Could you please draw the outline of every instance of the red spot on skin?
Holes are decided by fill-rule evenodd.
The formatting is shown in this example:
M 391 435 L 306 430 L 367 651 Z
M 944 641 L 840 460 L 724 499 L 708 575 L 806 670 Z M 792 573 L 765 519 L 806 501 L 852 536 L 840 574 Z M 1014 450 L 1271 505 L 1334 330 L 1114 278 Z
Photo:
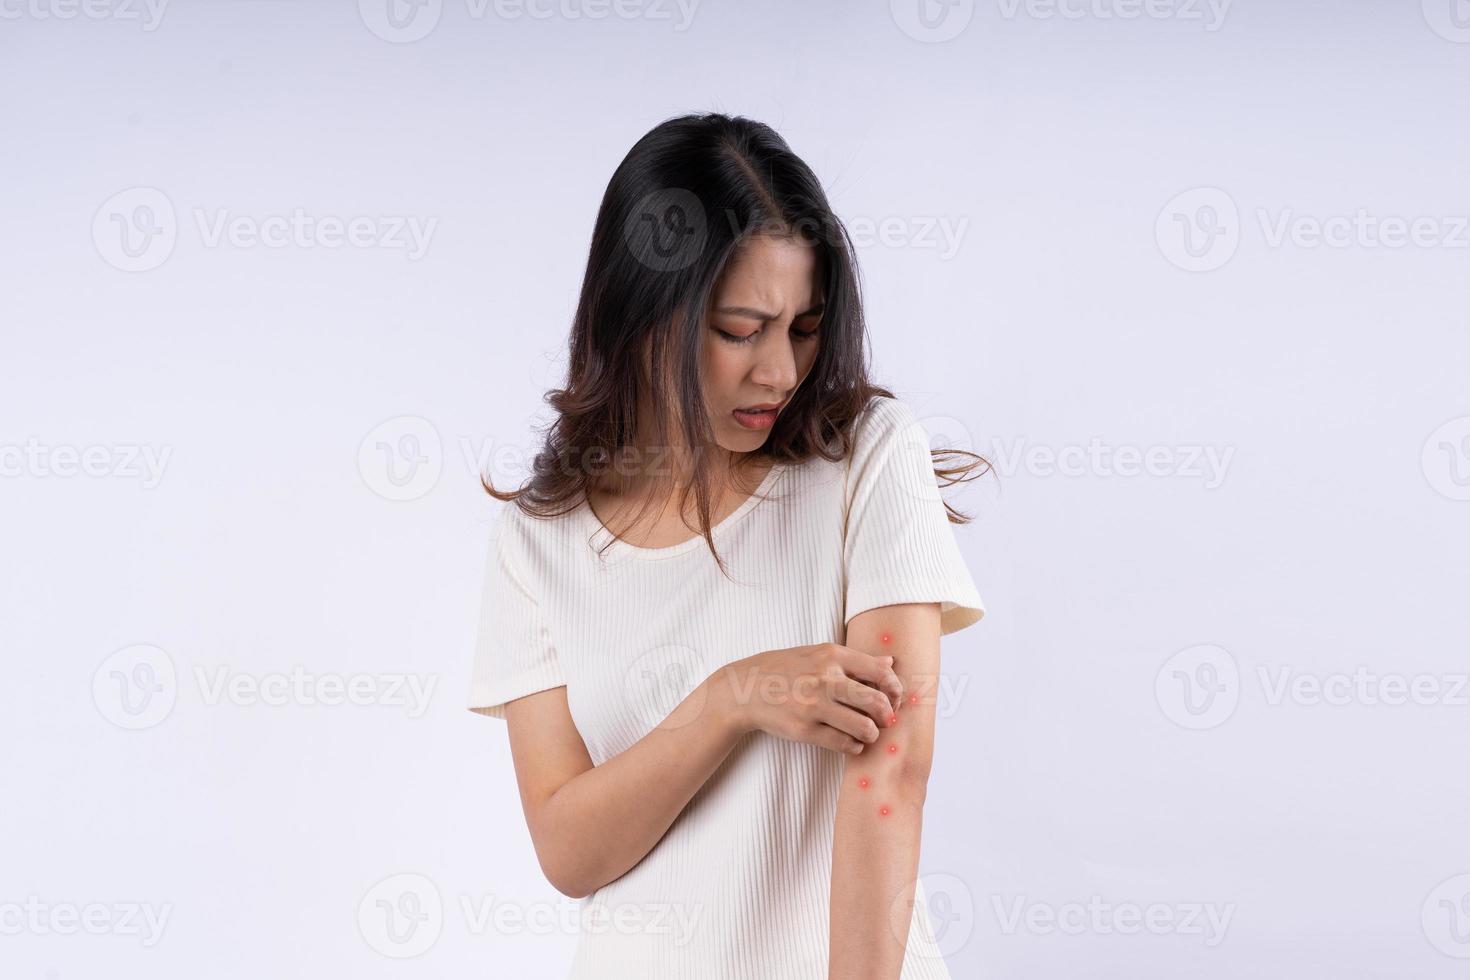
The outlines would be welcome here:
M 891 744 L 887 747 L 887 751 L 891 754 L 895 754 L 898 750 L 898 746 L 895 744 Z
M 863 789 L 868 788 L 870 784 L 870 780 L 866 777 L 862 777 L 858 782 L 859 787 Z
M 879 807 L 879 814 L 885 817 L 889 815 L 890 811 L 888 806 L 884 805 Z
M 880 637 L 881 642 L 885 644 L 889 643 L 891 640 L 891 636 L 887 633 L 883 633 Z
M 891 726 L 897 724 L 898 718 L 896 714 L 889 716 L 888 723 Z
M 919 697 L 916 693 L 909 696 L 909 704 L 919 704 Z

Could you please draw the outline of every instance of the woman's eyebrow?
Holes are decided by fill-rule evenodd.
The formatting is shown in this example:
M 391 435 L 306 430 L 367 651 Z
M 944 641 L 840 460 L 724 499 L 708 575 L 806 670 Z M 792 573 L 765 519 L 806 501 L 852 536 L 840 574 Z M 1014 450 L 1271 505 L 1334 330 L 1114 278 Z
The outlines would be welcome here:
M 739 306 L 724 306 L 716 308 L 715 312 L 725 314 L 752 318 L 763 322 L 775 318 L 775 314 L 749 307 Z M 825 303 L 819 303 L 796 316 L 799 318 L 822 313 L 825 307 Z

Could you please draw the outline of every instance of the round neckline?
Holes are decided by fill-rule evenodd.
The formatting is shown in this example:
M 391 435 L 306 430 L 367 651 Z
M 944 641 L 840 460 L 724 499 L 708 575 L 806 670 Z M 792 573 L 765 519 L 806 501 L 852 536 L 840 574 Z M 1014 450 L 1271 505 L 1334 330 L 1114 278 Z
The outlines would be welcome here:
M 659 559 L 677 557 L 705 543 L 704 537 L 697 534 L 683 541 L 667 546 L 652 548 L 634 545 L 617 537 L 601 522 L 585 495 L 580 509 L 585 523 L 593 534 L 593 544 L 600 550 L 607 541 L 607 554 L 628 556 L 643 559 Z M 711 528 L 711 536 L 717 539 L 765 498 L 786 467 L 785 463 L 774 461 L 759 485 L 736 509 Z

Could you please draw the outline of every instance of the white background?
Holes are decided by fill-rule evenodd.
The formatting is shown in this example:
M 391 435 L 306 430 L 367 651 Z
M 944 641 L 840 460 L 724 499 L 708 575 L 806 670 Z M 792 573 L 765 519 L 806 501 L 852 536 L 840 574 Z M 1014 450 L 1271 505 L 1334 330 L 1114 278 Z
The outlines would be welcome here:
M 936 437 L 992 456 L 1000 474 L 949 498 L 977 520 L 956 530 L 990 614 L 943 646 L 952 685 L 926 812 L 922 866 L 954 977 L 1463 977 L 1470 946 L 1465 597 L 1470 590 L 1470 366 L 1466 82 L 1470 77 L 1470 10 L 1448 3 L 1070 0 L 1070 5 L 961 0 L 924 27 L 913 2 L 629 4 L 618 9 L 430 0 L 390 23 L 381 2 L 140 1 L 0 0 L 0 130 L 5 136 L 0 266 L 0 627 L 3 631 L 0 974 L 16 977 L 563 977 L 575 939 L 575 908 L 540 876 L 519 807 L 502 723 L 464 710 L 491 499 L 476 486 L 477 457 L 515 484 L 557 383 L 594 213 L 611 171 L 639 135 L 669 115 L 714 108 L 770 122 L 813 167 L 861 244 L 877 379 L 911 402 Z M 299 671 L 312 683 L 364 684 L 369 704 L 323 704 L 291 690 L 278 705 L 216 689 Z M 366 219 L 366 244 L 327 246 L 321 234 L 262 245 L 247 233 L 297 211 L 314 221 Z M 405 891 L 441 900 L 409 944 L 373 931 Z M 407 675 L 432 688 L 417 707 L 390 686 Z M 152 935 L 126 905 L 168 916 Z M 1312 237 L 1313 222 L 1347 233 L 1332 246 Z M 512 916 L 551 916 L 538 936 Z M 417 250 L 397 219 L 429 231 Z M 99 936 L 73 926 L 90 904 Z

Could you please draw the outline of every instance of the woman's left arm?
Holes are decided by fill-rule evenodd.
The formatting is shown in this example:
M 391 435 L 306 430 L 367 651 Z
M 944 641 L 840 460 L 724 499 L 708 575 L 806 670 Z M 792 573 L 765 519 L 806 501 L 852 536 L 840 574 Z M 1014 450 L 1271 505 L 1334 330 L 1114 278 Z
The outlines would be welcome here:
M 933 748 L 939 668 L 940 610 L 938 602 L 883 606 L 860 613 L 849 622 L 844 645 L 875 655 L 891 655 L 905 694 L 894 724 L 882 730 L 878 741 L 865 746 L 860 755 L 847 757 L 837 806 L 831 879 L 829 980 L 896 980 L 900 975 L 911 920 L 920 846 L 923 808 Z

